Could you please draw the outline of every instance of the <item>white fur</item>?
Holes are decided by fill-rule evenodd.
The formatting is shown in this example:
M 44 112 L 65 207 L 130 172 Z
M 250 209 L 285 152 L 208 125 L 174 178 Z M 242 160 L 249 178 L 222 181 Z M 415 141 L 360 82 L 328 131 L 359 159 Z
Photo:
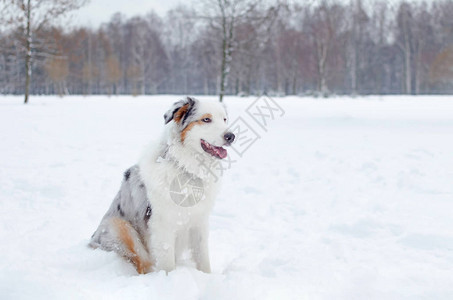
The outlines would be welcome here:
M 200 139 L 204 139 L 213 145 L 221 146 L 225 143 L 223 136 L 227 129 L 227 123 L 223 120 L 227 117 L 223 106 L 216 102 L 197 102 L 196 114 L 190 117 L 196 120 L 205 114 L 212 114 L 212 123 L 197 124 L 188 132 L 184 143 L 181 143 L 180 130 L 178 123 L 171 121 L 165 126 L 165 130 L 159 142 L 148 147 L 139 161 L 140 175 L 147 189 L 147 195 L 152 207 L 152 216 L 149 222 L 149 231 L 150 235 L 148 247 L 156 270 L 164 270 L 168 272 L 175 269 L 177 259 L 185 249 L 191 250 L 196 267 L 203 272 L 210 272 L 210 265 L 208 247 L 208 218 L 219 188 L 219 177 L 208 176 L 197 158 L 201 157 L 207 161 L 215 159 L 201 148 Z M 169 187 L 171 183 L 180 172 L 192 174 L 202 179 L 204 190 L 204 199 L 194 206 L 186 207 L 178 206 L 171 200 Z

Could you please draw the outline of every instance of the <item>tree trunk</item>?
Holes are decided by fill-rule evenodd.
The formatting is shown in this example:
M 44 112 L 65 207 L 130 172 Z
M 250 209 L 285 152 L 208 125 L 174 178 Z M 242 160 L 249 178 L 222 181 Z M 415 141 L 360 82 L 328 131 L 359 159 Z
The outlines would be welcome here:
M 26 14 L 26 18 L 27 22 L 26 29 L 26 49 L 25 64 L 26 72 L 25 77 L 26 75 L 25 82 L 25 95 L 24 104 L 27 104 L 29 99 L 30 85 L 32 72 L 32 68 L 31 64 L 32 60 L 32 45 L 31 22 L 31 7 L 30 0 L 27 1 Z
M 417 45 L 416 55 L 415 64 L 415 93 L 417 96 L 420 92 L 420 85 L 421 77 L 422 69 L 421 71 L 422 66 L 421 59 L 421 49 L 423 45 L 421 41 L 419 41 Z
M 406 36 L 405 41 L 405 86 L 406 92 L 407 94 L 411 94 L 412 90 L 411 83 L 411 52 L 410 47 L 409 40 L 408 36 Z
M 232 15 L 229 20 L 226 14 L 225 7 L 224 5 L 227 1 L 219 1 L 219 5 L 221 10 L 222 16 L 222 33 L 223 37 L 222 44 L 222 56 L 221 69 L 220 86 L 219 101 L 222 102 L 225 94 L 225 89 L 226 89 L 229 71 L 229 68 L 231 60 L 232 48 L 234 29 L 235 19 Z
M 352 50 L 351 57 L 351 91 L 353 95 L 357 95 L 357 49 L 358 45 L 357 40 L 357 31 L 359 24 L 358 26 L 359 3 L 356 2 L 355 4 L 352 4 L 353 11 L 353 15 L 352 20 L 353 18 L 352 29 L 352 45 L 351 52 Z
M 321 45 L 318 49 L 319 53 L 318 62 L 318 73 L 319 77 L 318 82 L 318 90 L 321 94 L 323 97 L 327 97 L 328 94 L 328 90 L 326 76 L 326 62 L 327 50 L 325 45 Z
M 223 31 L 222 52 L 221 73 L 220 82 L 219 101 L 222 102 L 225 92 L 225 83 L 227 72 L 227 50 L 226 29 L 226 23 L 224 20 L 223 27 Z
M 407 13 L 405 13 L 402 25 L 403 25 L 404 39 L 404 57 L 405 61 L 404 63 L 405 73 L 405 93 L 407 94 L 411 94 L 412 92 L 412 85 L 411 87 L 412 80 L 411 59 L 411 46 L 410 35 L 409 30 L 410 30 L 408 22 L 409 22 L 407 15 Z

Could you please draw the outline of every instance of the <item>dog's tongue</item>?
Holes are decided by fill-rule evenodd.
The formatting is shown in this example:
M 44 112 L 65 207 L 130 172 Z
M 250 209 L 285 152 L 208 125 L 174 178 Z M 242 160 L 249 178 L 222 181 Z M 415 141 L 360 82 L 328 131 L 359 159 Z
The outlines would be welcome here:
M 203 149 L 204 150 L 210 154 L 221 159 L 225 158 L 227 155 L 227 150 L 221 147 L 215 146 L 203 140 L 201 140 L 201 144 Z
M 216 156 L 222 159 L 226 157 L 227 155 L 227 150 L 221 147 L 218 147 L 211 145 L 212 146 Z

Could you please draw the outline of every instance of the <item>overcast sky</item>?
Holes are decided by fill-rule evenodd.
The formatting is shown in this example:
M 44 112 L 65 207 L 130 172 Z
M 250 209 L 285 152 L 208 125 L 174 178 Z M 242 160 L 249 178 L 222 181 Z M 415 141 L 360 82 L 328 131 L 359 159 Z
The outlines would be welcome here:
M 72 13 L 70 18 L 73 25 L 77 25 L 90 26 L 96 29 L 101 23 L 109 21 L 112 15 L 117 12 L 120 12 L 129 17 L 137 15 L 144 15 L 152 10 L 154 10 L 159 16 L 164 16 L 167 11 L 175 7 L 179 4 L 189 4 L 197 0 L 115 0 L 89 0 L 88 4 L 77 11 Z M 315 3 L 320 0 L 287 0 L 288 2 L 311 3 Z M 384 1 L 391 4 L 395 4 L 399 2 L 399 0 L 363 0 L 364 4 L 369 1 Z M 341 2 L 350 3 L 350 0 L 336 0 Z M 429 3 L 436 0 L 425 0 Z M 422 0 L 408 0 L 416 2 Z
M 72 23 L 75 25 L 80 25 L 98 27 L 101 23 L 109 21 L 112 15 L 117 12 L 120 12 L 129 17 L 137 15 L 143 15 L 153 10 L 161 16 L 164 16 L 167 11 L 181 3 L 186 3 L 189 1 L 173 0 L 95 0 L 91 0 L 87 5 L 72 14 Z

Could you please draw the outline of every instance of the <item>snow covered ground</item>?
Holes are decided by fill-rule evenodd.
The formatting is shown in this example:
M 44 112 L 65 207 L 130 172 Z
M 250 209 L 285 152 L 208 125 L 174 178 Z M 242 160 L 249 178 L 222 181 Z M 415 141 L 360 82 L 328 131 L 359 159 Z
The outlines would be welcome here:
M 23 106 L 21 97 L 0 97 L 0 299 L 453 299 L 453 99 L 449 97 L 386 97 L 315 99 L 291 97 L 276 99 L 286 114 L 268 122 L 267 132 L 248 119 L 245 110 L 256 98 L 226 97 L 232 121 L 242 115 L 261 137 L 224 175 L 224 184 L 211 217 L 210 250 L 213 273 L 208 275 L 183 265 L 167 276 L 164 272 L 138 275 L 132 267 L 112 253 L 89 249 L 86 244 L 119 188 L 123 171 L 136 162 L 144 146 L 162 131 L 164 111 L 181 96 L 134 97 L 79 97 L 31 97 L 31 105 Z

